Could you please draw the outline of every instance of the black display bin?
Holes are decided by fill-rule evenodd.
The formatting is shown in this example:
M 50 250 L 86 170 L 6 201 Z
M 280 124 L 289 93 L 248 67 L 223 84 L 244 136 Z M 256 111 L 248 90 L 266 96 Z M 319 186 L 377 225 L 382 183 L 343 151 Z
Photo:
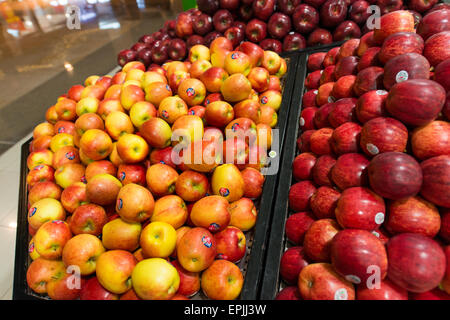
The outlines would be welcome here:
M 301 111 L 301 105 L 303 94 L 305 90 L 304 82 L 307 75 L 307 61 L 310 54 L 317 52 L 327 52 L 332 48 L 340 46 L 343 42 L 338 42 L 323 46 L 312 47 L 301 51 L 296 71 L 293 95 L 291 99 L 291 108 L 287 127 L 278 177 L 278 187 L 274 205 L 264 270 L 263 280 L 261 285 L 259 298 L 262 300 L 273 300 L 282 287 L 283 283 L 280 277 L 280 260 L 288 244 L 285 233 L 285 223 L 287 218 L 292 212 L 289 207 L 288 195 L 290 187 L 293 181 L 292 174 L 292 164 L 294 159 L 298 152 L 296 141 L 301 132 L 299 125 L 299 119 Z
M 262 283 L 263 267 L 268 239 L 268 235 L 278 179 L 278 173 L 271 175 L 267 175 L 260 200 L 255 204 L 258 210 L 258 218 L 255 226 L 252 230 L 245 233 L 247 241 L 247 251 L 244 257 L 238 264 L 245 277 L 240 299 L 245 300 L 256 300 Z M 16 247 L 14 273 L 13 294 L 13 300 L 46 300 L 50 298 L 46 295 L 41 295 L 34 292 L 27 286 L 26 275 L 28 267 L 32 261 L 28 253 L 28 246 L 31 239 L 28 230 L 27 214 L 28 206 L 26 177 L 28 173 L 27 160 L 32 139 L 22 144 L 21 155 L 21 168 L 19 198 L 17 224 Z M 287 60 L 288 70 L 282 81 L 283 93 L 282 104 L 278 114 L 278 123 L 276 127 L 279 131 L 279 151 L 271 161 L 280 161 L 281 152 L 290 113 L 291 99 L 295 90 L 294 85 L 296 72 L 298 68 L 298 63 L 301 52 L 291 52 L 280 55 Z M 191 298 L 194 300 L 205 299 L 204 295 L 200 292 Z

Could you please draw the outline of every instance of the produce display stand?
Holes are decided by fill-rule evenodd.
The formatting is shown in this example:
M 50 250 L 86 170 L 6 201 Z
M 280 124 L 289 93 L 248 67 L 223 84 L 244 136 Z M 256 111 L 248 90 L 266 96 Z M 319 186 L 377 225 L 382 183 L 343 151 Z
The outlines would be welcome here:
M 325 52 L 330 50 L 331 48 L 340 46 L 343 42 L 338 42 L 323 46 L 312 47 L 301 51 L 298 62 L 297 69 L 295 73 L 294 91 L 291 100 L 291 106 L 280 166 L 280 171 L 278 175 L 278 183 L 277 194 L 273 210 L 273 217 L 270 231 L 263 278 L 261 286 L 261 292 L 259 298 L 262 300 L 273 300 L 282 287 L 283 283 L 280 277 L 280 260 L 284 251 L 289 245 L 287 241 L 284 229 L 286 220 L 290 213 L 289 203 L 288 198 L 292 180 L 292 163 L 298 152 L 296 141 L 301 132 L 299 128 L 299 119 L 301 111 L 301 104 L 302 98 L 305 88 L 304 84 L 307 73 L 307 63 L 309 55 L 316 52 Z
M 262 280 L 265 251 L 267 245 L 269 228 L 275 200 L 278 174 L 267 175 L 260 200 L 255 204 L 258 210 L 258 217 L 255 227 L 251 230 L 245 233 L 247 245 L 246 254 L 238 264 L 245 278 L 240 299 L 245 300 L 256 300 Z M 28 173 L 27 162 L 32 138 L 22 145 L 21 152 L 21 167 L 17 225 L 15 262 L 14 273 L 13 300 L 40 300 L 49 299 L 48 296 L 35 293 L 27 285 L 26 276 L 27 270 L 32 261 L 28 253 L 29 242 L 31 238 L 28 231 L 27 213 L 28 209 L 27 187 L 26 178 Z M 298 91 L 294 85 L 299 59 L 303 55 L 299 52 L 292 52 L 281 55 L 286 59 L 288 70 L 282 81 L 282 104 L 278 114 L 278 125 L 274 128 L 279 130 L 279 148 L 271 160 L 280 162 L 280 157 L 289 117 L 292 96 Z M 200 292 L 190 299 L 197 300 L 205 299 L 207 298 Z M 121 68 L 117 67 L 108 74 L 113 74 Z

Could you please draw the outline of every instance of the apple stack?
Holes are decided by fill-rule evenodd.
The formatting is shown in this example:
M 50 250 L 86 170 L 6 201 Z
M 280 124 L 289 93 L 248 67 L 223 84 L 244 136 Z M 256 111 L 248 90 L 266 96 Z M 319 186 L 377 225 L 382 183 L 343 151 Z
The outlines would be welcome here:
M 316 45 L 322 45 L 353 38 L 358 38 L 369 30 L 365 24 L 371 14 L 370 5 L 377 5 L 380 9 L 380 13 L 384 14 L 404 8 L 408 8 L 414 15 L 416 25 L 421 21 L 422 15 L 433 9 L 450 8 L 449 4 L 440 3 L 436 0 L 427 1 L 421 0 L 410 0 L 405 3 L 401 0 L 256 0 L 198 0 L 198 9 L 191 9 L 178 15 L 176 19 L 167 21 L 163 28 L 151 34 L 145 34 L 130 49 L 122 50 L 118 55 L 118 64 L 123 67 L 127 62 L 139 60 L 149 67 L 152 63 L 160 65 L 169 60 L 183 60 L 187 55 L 190 48 L 197 44 L 203 44 L 207 46 L 216 38 L 222 36 L 226 37 L 232 41 L 234 48 L 244 41 L 250 41 L 258 44 L 265 50 L 270 50 L 279 53 L 287 51 L 297 50 Z
M 289 194 L 290 215 L 285 224 L 286 237 L 291 245 L 281 258 L 280 275 L 287 285 L 278 295 L 278 299 L 376 300 L 417 299 L 450 299 L 450 33 L 450 9 L 441 9 L 428 13 L 415 31 L 413 15 L 404 9 L 381 16 L 381 28 L 368 33 L 360 39 L 352 39 L 329 51 L 309 54 L 308 69 L 299 124 L 298 153 L 292 165 L 293 181 Z
M 280 79 L 286 71 L 286 61 L 275 52 L 265 51 L 255 44 L 244 41 L 236 51 L 228 38 L 220 37 L 211 42 L 211 48 L 197 44 L 190 49 L 188 60 L 170 62 L 147 71 L 142 62 L 129 62 L 114 76 L 89 76 L 83 85 L 75 85 L 46 111 L 46 121 L 35 127 L 27 163 L 29 170 L 27 177 L 29 207 L 28 216 L 30 240 L 29 253 L 32 260 L 27 272 L 27 283 L 34 292 L 58 299 L 187 299 L 201 290 L 210 299 L 236 299 L 240 294 L 244 278 L 237 264 L 246 254 L 246 233 L 254 227 L 257 219 L 257 210 L 254 202 L 260 197 L 265 179 L 261 172 L 272 140 L 272 129 L 277 123 L 277 112 L 281 105 L 281 90 Z M 227 139 L 229 131 L 245 134 Z M 202 153 L 198 162 L 195 153 L 197 149 Z M 81 275 L 81 279 L 74 277 L 74 272 Z

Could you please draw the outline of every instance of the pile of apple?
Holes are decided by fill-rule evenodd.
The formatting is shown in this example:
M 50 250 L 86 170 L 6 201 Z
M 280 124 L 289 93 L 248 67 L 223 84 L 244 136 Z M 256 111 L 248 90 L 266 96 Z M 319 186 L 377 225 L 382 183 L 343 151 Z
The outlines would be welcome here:
M 397 299 L 450 299 L 450 22 L 450 9 L 440 9 L 427 14 L 415 31 L 413 15 L 404 9 L 381 16 L 381 28 L 368 33 L 360 39 L 352 39 L 329 51 L 310 54 L 308 61 L 309 74 L 305 80 L 306 91 L 303 96 L 297 144 L 299 152 L 292 165 L 294 182 L 289 191 L 289 204 L 292 214 L 288 217 L 285 227 L 286 237 L 290 244 L 281 259 L 280 274 L 287 286 L 279 292 L 278 299 L 336 300 Z
M 286 71 L 286 61 L 275 52 L 265 51 L 253 43 L 244 43 L 235 51 L 230 40 L 219 36 L 209 47 L 198 45 L 191 48 L 188 60 L 171 62 L 148 71 L 142 62 L 130 62 L 113 76 L 89 76 L 83 85 L 75 85 L 46 111 L 46 121 L 35 127 L 27 161 L 29 170 L 27 178 L 29 208 L 28 219 L 30 236 L 29 252 L 32 262 L 27 269 L 27 283 L 34 292 L 58 299 L 187 299 L 201 290 L 209 299 L 236 299 L 241 291 L 244 277 L 237 263 L 244 258 L 247 249 L 245 233 L 253 228 L 258 217 L 254 202 L 260 197 L 265 179 L 261 172 L 272 140 L 272 128 L 277 124 L 277 111 L 281 105 L 281 90 L 280 79 Z M 228 130 L 245 132 L 245 136 L 227 139 Z M 201 161 L 193 161 L 198 147 Z M 179 154 L 174 150 L 181 145 L 185 146 Z M 214 162 L 206 162 L 209 156 Z
M 248 0 L 198 0 L 198 9 L 191 9 L 178 15 L 176 19 L 167 21 L 163 28 L 151 34 L 145 34 L 130 49 L 122 50 L 118 55 L 118 62 L 121 67 L 128 62 L 137 60 L 143 62 L 148 68 L 152 63 L 161 65 L 168 60 L 183 60 L 187 55 L 191 47 L 197 44 L 203 44 L 207 46 L 217 37 L 223 36 L 231 40 L 235 48 L 243 41 L 250 41 L 258 44 L 265 50 L 270 50 L 278 53 L 295 50 L 317 45 L 327 44 L 352 38 L 357 38 L 369 31 L 365 24 L 372 12 L 368 10 L 371 5 L 378 5 L 382 14 L 408 7 L 414 13 L 416 25 L 422 19 L 422 15 L 433 8 L 449 7 L 449 4 L 437 4 L 438 0 L 425 1 L 421 0 L 411 0 L 404 4 L 402 0 Z

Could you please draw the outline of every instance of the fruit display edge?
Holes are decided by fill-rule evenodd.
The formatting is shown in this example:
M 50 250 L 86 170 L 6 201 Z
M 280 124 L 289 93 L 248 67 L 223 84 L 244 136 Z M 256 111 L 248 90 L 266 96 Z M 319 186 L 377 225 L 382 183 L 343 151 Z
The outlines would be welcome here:
M 331 48 L 339 47 L 344 42 L 338 42 L 323 46 L 312 47 L 301 51 L 296 72 L 296 80 L 294 86 L 296 90 L 293 95 L 291 102 L 290 118 L 288 123 L 284 141 L 283 155 L 280 164 L 280 170 L 278 174 L 278 195 L 275 203 L 273 215 L 274 218 L 271 223 L 268 246 L 266 253 L 266 258 L 263 277 L 260 292 L 259 299 L 264 300 L 274 300 L 279 291 L 281 282 L 280 269 L 280 261 L 286 247 L 287 239 L 284 231 L 285 227 L 285 223 L 290 211 L 288 197 L 292 179 L 292 163 L 296 155 L 297 146 L 296 142 L 300 129 L 298 122 L 302 109 L 301 105 L 305 87 L 305 80 L 308 72 L 307 67 L 308 58 L 312 53 L 321 52 L 328 52 Z

